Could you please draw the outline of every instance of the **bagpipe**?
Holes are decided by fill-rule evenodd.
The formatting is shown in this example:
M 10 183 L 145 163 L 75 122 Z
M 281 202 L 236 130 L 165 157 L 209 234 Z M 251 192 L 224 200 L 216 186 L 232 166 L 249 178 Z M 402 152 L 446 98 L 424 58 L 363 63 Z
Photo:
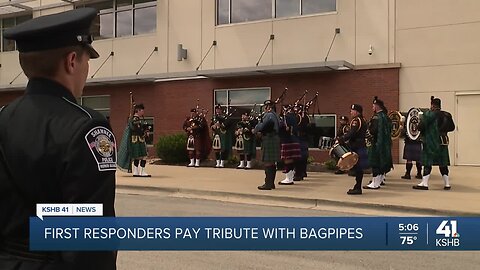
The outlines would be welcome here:
M 143 135 L 144 138 L 148 137 L 150 132 L 151 132 L 152 127 L 145 119 L 144 115 L 142 115 L 140 121 L 141 125 L 140 127 L 142 131 Z M 129 119 L 133 119 L 137 105 L 134 99 L 133 94 L 134 93 L 130 92 L 130 106 Z

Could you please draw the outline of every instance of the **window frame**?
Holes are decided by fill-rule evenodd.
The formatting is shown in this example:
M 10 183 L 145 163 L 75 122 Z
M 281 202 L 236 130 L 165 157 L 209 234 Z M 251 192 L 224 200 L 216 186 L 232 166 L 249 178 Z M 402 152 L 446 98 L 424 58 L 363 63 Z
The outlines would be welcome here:
M 323 114 L 309 114 L 309 117 L 316 117 L 321 116 L 319 117 L 326 116 L 333 116 L 334 118 L 334 135 L 333 140 L 337 135 L 338 128 L 337 125 L 338 118 L 337 114 L 333 113 L 325 113 Z M 319 145 L 315 146 L 315 141 L 313 147 L 308 146 L 309 151 L 310 150 L 325 151 L 330 151 L 327 149 L 321 149 L 320 150 Z M 319 136 L 319 140 L 320 138 L 325 136 Z M 310 138 L 309 139 L 310 141 Z M 318 145 L 318 142 L 317 143 Z
M 303 9 L 303 0 L 297 0 L 299 3 L 299 9 L 297 15 L 281 17 L 277 17 L 277 11 L 276 13 L 277 4 L 277 0 L 271 0 L 272 4 L 272 11 L 271 18 L 261 19 L 242 22 L 232 22 L 232 0 L 228 0 L 228 22 L 220 24 L 219 21 L 219 0 L 215 0 L 215 20 L 216 26 L 234 25 L 237 24 L 257 22 L 270 20 L 283 19 L 300 17 L 315 16 L 321 15 L 338 14 L 338 0 L 334 0 L 335 2 L 335 10 L 316 13 L 312 13 L 304 14 Z

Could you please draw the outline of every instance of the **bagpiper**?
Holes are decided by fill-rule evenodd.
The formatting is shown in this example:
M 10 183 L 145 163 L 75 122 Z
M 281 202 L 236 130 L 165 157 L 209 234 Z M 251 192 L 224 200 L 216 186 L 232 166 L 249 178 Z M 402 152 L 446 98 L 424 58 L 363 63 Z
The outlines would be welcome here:
M 381 101 L 376 95 L 373 100 L 372 107 L 374 114 L 369 122 L 366 137 L 367 143 L 369 164 L 372 168 L 373 179 L 368 185 L 364 186 L 365 189 L 379 189 L 381 184 L 385 181 L 385 174 L 389 172 L 393 167 L 391 148 L 392 143 L 391 136 L 392 125 L 390 120 L 387 115 L 387 110 L 382 99 Z
M 207 126 L 207 122 L 203 114 L 201 113 L 199 108 L 192 108 L 190 111 L 190 116 L 186 118 L 183 125 L 183 129 L 187 134 L 187 144 L 186 146 L 190 163 L 186 166 L 191 167 L 200 167 L 200 161 L 203 156 L 205 156 L 205 150 L 203 145 L 208 138 L 208 135 L 205 139 L 205 130 L 208 134 Z
M 223 110 L 220 104 L 215 105 L 215 113 L 212 117 L 211 126 L 213 138 L 212 143 L 212 148 L 215 153 L 216 163 L 215 168 L 223 168 L 225 165 L 225 161 L 229 155 L 229 149 L 231 149 L 231 135 L 229 131 L 230 125 L 228 121 L 228 117 Z
M 256 148 L 256 142 L 255 137 L 253 133 L 253 129 L 256 124 L 256 119 L 246 112 L 241 115 L 241 121 L 238 122 L 236 126 L 235 137 L 236 138 L 234 148 L 237 152 L 240 159 L 240 163 L 237 167 L 237 169 L 252 169 L 252 163 L 251 159 L 255 156 Z
M 143 104 L 136 104 L 132 103 L 133 109 L 133 114 L 130 118 L 124 132 L 119 150 L 118 167 L 128 172 L 132 172 L 134 177 L 148 177 L 152 176 L 148 174 L 145 169 L 146 165 L 146 158 L 148 153 L 145 139 L 149 136 L 149 131 L 148 127 L 143 120 L 145 108 Z M 133 169 L 132 166 L 132 161 L 133 163 Z

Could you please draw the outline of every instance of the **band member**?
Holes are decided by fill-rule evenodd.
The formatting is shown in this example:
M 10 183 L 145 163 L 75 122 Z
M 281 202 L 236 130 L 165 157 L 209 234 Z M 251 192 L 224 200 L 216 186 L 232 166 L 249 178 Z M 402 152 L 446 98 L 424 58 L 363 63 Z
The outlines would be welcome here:
M 421 132 L 423 146 L 422 157 L 422 161 L 424 168 L 423 179 L 419 184 L 412 187 L 415 189 L 424 190 L 428 190 L 428 183 L 433 165 L 438 165 L 444 181 L 444 190 L 450 190 L 451 186 L 449 182 L 449 172 L 448 167 L 450 164 L 448 148 L 449 139 L 447 133 L 454 130 L 455 126 L 451 114 L 445 111 L 441 111 L 441 100 L 432 96 L 431 99 L 431 106 L 430 110 L 424 113 L 419 124 L 419 129 Z
M 391 151 L 391 147 L 392 143 L 391 138 L 391 131 L 392 127 L 391 122 L 387 115 L 387 110 L 382 100 L 375 96 L 373 102 L 372 108 L 374 113 L 369 123 L 366 136 L 368 151 L 369 164 L 372 168 L 373 180 L 367 185 L 363 187 L 367 189 L 379 189 L 385 178 L 385 174 L 389 172 L 393 167 Z
M 339 127 L 337 133 L 337 137 L 341 137 L 346 134 L 348 133 L 350 126 L 348 121 L 349 121 L 348 117 L 346 116 L 341 116 L 339 122 Z M 339 169 L 338 169 L 333 173 L 338 174 L 344 174 L 345 172 Z M 363 108 L 362 109 L 363 111 Z
M 416 164 L 417 173 L 415 177 L 417 179 L 422 179 L 422 172 L 421 174 L 422 166 L 421 158 L 422 154 L 422 142 L 419 140 L 412 140 L 407 136 L 405 136 L 404 141 L 405 142 L 403 154 L 403 159 L 407 160 L 406 163 L 406 171 L 404 176 L 401 176 L 402 179 L 411 179 L 411 171 L 413 167 L 413 160 Z
M 220 104 L 215 106 L 215 113 L 212 118 L 211 124 L 211 128 L 213 132 L 212 148 L 215 152 L 216 162 L 215 168 L 224 168 L 225 161 L 228 157 L 229 151 L 228 151 L 231 147 L 231 137 L 228 131 L 229 127 L 227 116 L 224 112 Z
M 190 167 L 200 167 L 200 161 L 203 155 L 205 156 L 203 145 L 206 140 L 208 140 L 208 135 L 205 139 L 205 130 L 208 133 L 206 120 L 198 108 L 193 108 L 190 112 L 190 116 L 184 121 L 183 128 L 187 135 L 187 149 L 190 162 L 187 166 Z
M 295 161 L 295 168 L 294 181 L 300 181 L 307 177 L 307 166 L 309 154 L 308 149 L 308 133 L 310 128 L 311 128 L 309 119 L 306 111 L 307 109 L 301 104 L 297 104 L 294 108 L 298 121 L 297 125 L 298 129 L 297 136 L 298 134 L 298 141 L 300 145 L 300 153 L 301 157 Z
M 124 136 L 123 140 L 127 140 L 126 144 L 128 144 L 127 146 L 129 158 L 128 157 L 129 162 L 133 162 L 133 177 L 151 177 L 145 170 L 147 153 L 147 149 L 145 139 L 148 135 L 148 129 L 146 125 L 142 122 L 144 115 L 144 109 L 145 109 L 143 104 L 138 104 L 134 106 L 134 113 L 131 119 L 129 119 L 128 126 L 128 135 Z M 122 142 L 122 146 L 126 143 Z
M 268 190 L 275 189 L 276 164 L 280 159 L 280 141 L 278 133 L 279 133 L 279 123 L 280 121 L 278 116 L 274 110 L 275 104 L 272 100 L 268 100 L 264 102 L 264 114 L 261 122 L 257 124 L 254 130 L 255 134 L 261 133 L 262 139 L 262 160 L 264 164 L 265 176 L 266 174 L 264 185 L 258 186 L 258 189 L 263 190 Z
M 279 182 L 280 185 L 294 185 L 294 176 L 295 172 L 294 170 L 296 161 L 301 158 L 300 147 L 299 141 L 297 135 L 298 130 L 296 112 L 295 114 L 293 110 L 293 106 L 287 105 L 283 107 L 283 121 L 280 122 L 280 133 L 279 131 L 281 146 L 281 159 L 284 164 L 285 179 Z
M 362 194 L 362 183 L 363 179 L 364 171 L 368 166 L 368 158 L 367 151 L 365 143 L 365 136 L 367 128 L 366 122 L 362 114 L 363 112 L 363 107 L 358 104 L 352 104 L 350 112 L 352 118 L 348 129 L 343 129 L 347 132 L 337 137 L 338 142 L 342 144 L 346 143 L 350 150 L 358 154 L 359 160 L 352 169 L 355 173 L 355 178 L 356 182 L 353 188 L 348 190 L 346 194 L 353 195 L 357 195 Z
M 255 154 L 256 148 L 255 137 L 253 133 L 253 129 L 254 119 L 251 119 L 248 113 L 242 113 L 241 120 L 237 124 L 235 134 L 236 140 L 234 149 L 235 148 L 238 154 L 240 159 L 240 163 L 237 167 L 237 169 L 252 169 L 252 163 L 251 159 Z

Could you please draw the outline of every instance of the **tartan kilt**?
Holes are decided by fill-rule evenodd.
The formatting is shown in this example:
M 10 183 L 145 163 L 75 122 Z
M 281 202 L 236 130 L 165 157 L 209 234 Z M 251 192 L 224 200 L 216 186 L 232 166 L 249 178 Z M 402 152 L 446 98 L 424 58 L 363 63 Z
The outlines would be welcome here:
M 293 159 L 297 159 L 301 158 L 300 144 L 296 142 L 292 143 L 282 143 L 281 146 L 281 158 L 282 160 Z
M 146 143 L 144 142 L 138 142 L 134 143 L 131 143 L 131 158 L 134 159 L 147 156 L 147 152 Z
M 267 134 L 262 137 L 262 161 L 265 162 L 276 162 L 280 161 L 280 139 L 278 135 L 276 134 Z
M 425 152 L 422 153 L 422 165 L 427 166 L 437 166 L 435 165 L 442 166 L 450 166 L 449 154 L 448 149 L 448 145 L 441 145 L 439 151 L 433 155 L 429 155 Z
M 423 161 L 422 160 L 422 145 L 418 143 L 405 143 L 403 155 L 403 159 L 408 160 L 419 162 Z

